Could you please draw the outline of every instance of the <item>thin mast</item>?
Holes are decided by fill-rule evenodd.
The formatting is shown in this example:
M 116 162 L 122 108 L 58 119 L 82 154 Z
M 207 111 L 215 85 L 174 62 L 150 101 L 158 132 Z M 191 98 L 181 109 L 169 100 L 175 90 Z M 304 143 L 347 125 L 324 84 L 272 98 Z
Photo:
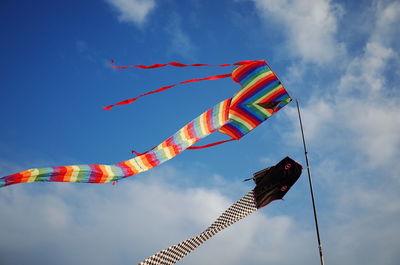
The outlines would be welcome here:
M 316 232 L 317 236 L 319 253 L 321 265 L 324 265 L 324 261 L 321 243 L 318 224 L 317 215 L 314 197 L 313 190 L 310 168 L 308 158 L 308 154 L 305 141 L 303 128 L 298 101 L 296 98 L 296 102 L 299 120 L 301 131 L 304 150 L 304 151 L 306 162 L 308 177 L 311 196 L 313 209 Z

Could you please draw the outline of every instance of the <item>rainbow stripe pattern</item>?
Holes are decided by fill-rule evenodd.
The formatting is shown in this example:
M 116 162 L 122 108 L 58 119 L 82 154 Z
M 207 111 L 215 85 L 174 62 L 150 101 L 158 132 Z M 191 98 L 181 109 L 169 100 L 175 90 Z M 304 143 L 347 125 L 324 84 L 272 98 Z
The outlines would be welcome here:
M 265 61 L 249 61 L 249 63 L 237 67 L 232 73 L 232 79 L 243 87 L 233 97 L 223 101 L 206 111 L 163 142 L 148 152 L 128 160 L 112 165 L 77 165 L 30 169 L 11 175 L 0 178 L 0 187 L 21 183 L 38 182 L 69 182 L 92 183 L 104 183 L 113 182 L 149 170 L 174 157 L 200 140 L 217 130 L 237 140 L 252 130 L 292 100 L 276 76 Z
M 229 110 L 229 122 L 218 130 L 230 136 L 235 139 L 239 139 L 259 125 L 291 101 L 291 99 L 283 86 L 277 77 L 272 71 L 265 61 L 258 61 L 237 67 L 232 74 L 232 79 L 241 85 L 242 89 L 235 94 L 232 99 Z

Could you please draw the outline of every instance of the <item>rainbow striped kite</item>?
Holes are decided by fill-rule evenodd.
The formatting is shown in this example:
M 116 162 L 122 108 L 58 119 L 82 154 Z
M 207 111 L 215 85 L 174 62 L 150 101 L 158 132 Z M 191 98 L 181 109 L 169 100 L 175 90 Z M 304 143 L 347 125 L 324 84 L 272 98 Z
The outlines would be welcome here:
M 186 149 L 195 149 L 208 147 L 225 142 L 239 139 L 259 125 L 291 101 L 287 92 L 277 77 L 265 61 L 244 61 L 233 64 L 217 65 L 224 66 L 236 65 L 237 67 L 229 74 L 212 76 L 204 78 L 185 81 L 172 85 L 160 88 L 134 98 L 122 101 L 104 108 L 108 110 L 117 105 L 122 105 L 131 103 L 143 96 L 166 90 L 179 84 L 230 77 L 237 83 L 241 85 L 241 89 L 232 97 L 217 104 L 186 125 L 173 135 L 157 146 L 143 154 L 136 153 L 137 157 L 112 165 L 79 165 L 29 169 L 18 173 L 0 178 L 0 187 L 21 183 L 32 182 L 70 182 L 93 183 L 104 183 L 113 182 L 149 170 L 174 157 Z M 192 145 L 217 130 L 222 133 L 228 135 L 231 139 L 197 147 Z M 163 67 L 168 65 L 177 67 L 198 66 L 208 66 L 204 64 L 187 65 L 179 63 L 169 63 L 167 64 L 157 64 L 150 66 L 134 65 L 122 67 L 111 66 L 118 69 L 131 67 L 146 68 L 144 69 Z

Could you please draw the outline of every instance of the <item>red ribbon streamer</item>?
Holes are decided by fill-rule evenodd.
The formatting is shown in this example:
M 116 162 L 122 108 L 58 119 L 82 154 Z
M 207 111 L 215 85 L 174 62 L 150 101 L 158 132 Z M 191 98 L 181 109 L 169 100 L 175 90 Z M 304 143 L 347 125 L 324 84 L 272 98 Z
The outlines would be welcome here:
M 184 67 L 189 67 L 210 66 L 214 66 L 221 67 L 243 65 L 247 64 L 258 61 L 254 60 L 250 60 L 242 61 L 231 64 L 212 65 L 210 64 L 184 64 L 177 62 L 172 62 L 164 64 L 155 64 L 147 66 L 145 65 L 139 65 L 117 66 L 114 65 L 115 60 L 111 60 L 109 65 L 113 68 L 118 69 L 124 69 L 132 67 L 140 68 L 145 69 L 150 69 L 163 67 L 167 66 Z M 109 110 L 113 107 L 117 105 L 122 105 L 129 104 L 144 96 L 164 91 L 173 87 L 177 85 L 182 84 L 207 80 L 212 80 L 224 78 L 231 77 L 232 74 L 225 74 L 221 75 L 210 76 L 205 78 L 193 79 L 181 82 L 171 85 L 159 88 L 159 89 L 145 93 L 134 98 L 129 99 L 107 106 L 102 108 L 105 110 Z
M 220 141 L 208 144 L 201 146 L 193 146 L 186 148 L 189 149 L 201 149 L 210 147 L 221 144 L 227 142 L 235 140 L 238 140 L 233 138 L 232 139 Z
M 189 149 L 202 149 L 214 146 L 227 142 L 235 140 L 239 140 L 237 139 L 232 138 L 232 139 L 220 141 L 204 145 L 200 146 L 193 146 L 186 148 Z M 141 153 L 138 152 L 134 150 L 130 151 L 137 156 L 139 156 L 147 153 L 155 148 L 156 147 L 154 147 L 149 150 L 145 152 Z
M 154 64 L 149 66 L 143 65 L 138 65 L 118 66 L 114 66 L 115 60 L 110 60 L 110 65 L 112 68 L 119 69 L 124 69 L 134 67 L 145 69 L 151 69 L 163 67 L 167 66 L 184 67 L 191 67 L 208 66 L 227 67 L 227 66 L 242 65 L 247 64 L 253 62 L 255 62 L 255 60 L 250 60 L 242 61 L 231 64 L 211 65 L 213 64 L 184 64 L 177 62 L 172 62 L 164 64 Z
M 159 89 L 142 94 L 134 98 L 129 99 L 110 105 L 103 108 L 105 110 L 109 110 L 113 107 L 117 105 L 122 105 L 129 104 L 144 96 L 164 91 L 176 86 L 180 84 L 184 84 L 186 83 L 202 81 L 207 80 L 213 80 L 231 77 L 232 74 L 230 73 L 231 74 L 216 75 L 198 79 L 193 79 L 185 81 L 180 82 L 176 84 L 171 85 L 159 88 Z

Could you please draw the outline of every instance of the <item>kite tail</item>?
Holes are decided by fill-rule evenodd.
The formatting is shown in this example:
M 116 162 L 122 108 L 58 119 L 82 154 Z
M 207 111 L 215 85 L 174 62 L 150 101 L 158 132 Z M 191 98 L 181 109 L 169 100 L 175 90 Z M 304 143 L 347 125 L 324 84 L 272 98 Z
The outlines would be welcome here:
M 217 233 L 257 210 L 257 207 L 254 198 L 254 192 L 252 190 L 229 208 L 209 227 L 203 232 L 197 236 L 186 240 L 161 251 L 146 259 L 137 265 L 162 265 L 166 264 L 170 265 L 174 264 Z
M 150 151 L 134 158 L 112 165 L 79 165 L 29 169 L 18 173 L 0 178 L 0 187 L 21 183 L 34 182 L 69 182 L 92 183 L 104 183 L 113 182 L 149 170 L 174 157 L 201 139 L 207 136 L 221 127 L 228 122 L 228 115 L 230 99 L 221 102 L 208 110 L 186 125 L 176 133 Z
M 189 148 L 194 144 L 217 130 L 228 122 L 228 115 L 230 102 L 230 98 L 221 102 L 212 108 L 208 110 L 186 125 L 173 135 L 160 144 L 149 151 L 130 160 L 123 162 L 126 164 L 128 163 L 135 166 L 135 170 L 141 172 L 149 170 L 174 157 L 183 151 Z
M 11 175 L 0 178 L 0 187 L 21 183 L 40 182 L 63 182 L 86 183 L 106 183 L 115 181 L 121 178 L 139 173 L 138 169 L 135 172 L 134 167 L 129 166 L 128 161 L 127 161 L 114 165 L 81 165 L 63 166 L 43 168 L 35 168 L 27 170 Z

